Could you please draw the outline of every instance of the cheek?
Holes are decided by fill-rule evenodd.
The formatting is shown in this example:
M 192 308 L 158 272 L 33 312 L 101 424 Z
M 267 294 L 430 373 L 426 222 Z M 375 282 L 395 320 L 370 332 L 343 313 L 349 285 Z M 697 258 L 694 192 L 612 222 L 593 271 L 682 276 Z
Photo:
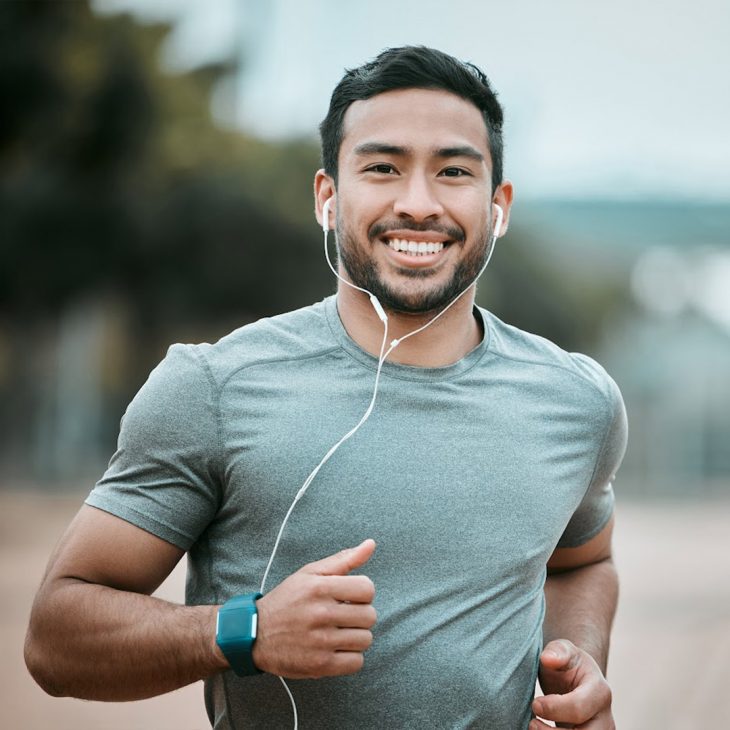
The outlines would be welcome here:
M 488 194 L 470 190 L 455 190 L 449 192 L 444 201 L 444 205 L 452 216 L 458 220 L 469 221 L 471 225 L 484 225 L 489 217 L 492 202 Z
M 386 219 L 392 220 L 392 212 L 389 216 L 389 208 L 372 204 L 369 200 L 367 205 L 354 205 L 350 204 L 338 206 L 337 220 L 338 228 L 359 239 L 368 239 L 370 231 L 374 225 Z
M 455 214 L 455 219 L 458 224 L 466 234 L 467 239 L 472 240 L 478 239 L 480 242 L 488 233 L 490 222 L 488 202 L 476 209 Z

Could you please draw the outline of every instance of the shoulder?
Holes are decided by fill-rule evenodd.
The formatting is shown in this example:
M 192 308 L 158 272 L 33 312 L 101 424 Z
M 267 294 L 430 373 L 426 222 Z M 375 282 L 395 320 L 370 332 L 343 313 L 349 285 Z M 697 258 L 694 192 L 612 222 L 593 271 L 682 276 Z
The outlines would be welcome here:
M 582 353 L 568 352 L 546 338 L 527 332 L 502 321 L 488 311 L 480 310 L 489 332 L 489 351 L 514 371 L 543 384 L 548 387 L 560 388 L 562 393 L 567 396 L 572 393 L 604 402 L 613 413 L 622 398 L 618 387 L 603 367 L 592 358 Z
M 214 343 L 188 344 L 175 344 L 170 347 L 161 367 L 186 381 L 191 376 L 200 381 L 206 379 L 213 388 L 219 388 L 237 372 L 254 366 L 283 361 L 296 361 L 317 356 L 337 348 L 328 324 L 325 312 L 325 301 L 280 315 L 258 320 L 235 330 Z
M 127 408 L 122 421 L 129 438 L 145 439 L 162 430 L 176 440 L 182 432 L 198 434 L 220 420 L 220 397 L 226 384 L 235 373 L 253 366 L 288 360 L 295 362 L 336 348 L 328 327 L 322 303 L 271 318 L 262 319 L 235 330 L 214 344 L 173 344 L 162 360 L 152 371 Z

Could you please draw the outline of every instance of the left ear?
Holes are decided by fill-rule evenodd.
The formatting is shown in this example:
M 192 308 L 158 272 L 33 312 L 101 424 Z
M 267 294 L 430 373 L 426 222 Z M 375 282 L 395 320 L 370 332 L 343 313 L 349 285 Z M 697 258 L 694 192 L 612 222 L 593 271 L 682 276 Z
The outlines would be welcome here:
M 503 236 L 507 231 L 510 218 L 510 211 L 513 200 L 514 191 L 512 183 L 508 180 L 504 180 L 497 188 L 492 198 L 492 202 L 498 204 L 502 209 L 503 213 L 503 217 L 498 237 Z M 492 224 L 496 224 L 496 216 L 494 212 L 492 214 Z
M 333 179 L 323 169 L 319 169 L 315 174 L 314 183 L 315 211 L 315 216 L 321 227 L 322 224 L 322 215 L 323 207 L 326 201 L 334 196 L 336 192 L 336 187 Z M 330 229 L 334 228 L 333 222 L 336 218 L 336 196 L 329 208 L 330 217 L 329 226 Z

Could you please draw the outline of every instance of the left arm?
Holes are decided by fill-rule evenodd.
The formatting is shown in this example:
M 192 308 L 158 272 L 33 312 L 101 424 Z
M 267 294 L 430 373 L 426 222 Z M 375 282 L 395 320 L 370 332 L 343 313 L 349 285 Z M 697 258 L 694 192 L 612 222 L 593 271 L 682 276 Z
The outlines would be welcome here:
M 536 698 L 532 710 L 540 717 L 558 722 L 558 727 L 579 727 L 588 730 L 615 730 L 611 710 L 611 692 L 605 678 L 611 627 L 616 609 L 618 594 L 618 580 L 611 556 L 612 519 L 600 533 L 579 548 L 556 548 L 547 565 L 548 575 L 545 586 L 546 612 L 543 628 L 546 645 L 540 657 L 540 684 L 545 696 Z M 533 720 L 529 730 L 549 727 L 538 720 Z

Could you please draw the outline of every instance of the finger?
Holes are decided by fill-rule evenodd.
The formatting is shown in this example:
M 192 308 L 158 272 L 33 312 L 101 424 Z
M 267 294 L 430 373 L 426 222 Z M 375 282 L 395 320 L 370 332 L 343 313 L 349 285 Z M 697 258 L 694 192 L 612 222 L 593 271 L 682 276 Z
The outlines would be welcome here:
M 351 571 L 364 565 L 371 557 L 375 549 L 375 542 L 371 539 L 367 539 L 359 545 L 355 547 L 346 549 L 320 560 L 305 565 L 301 570 L 306 573 L 324 575 L 346 575 Z
M 537 698 L 533 701 L 532 710 L 541 717 L 556 722 L 578 724 L 587 722 L 602 711 L 611 706 L 611 693 L 607 683 L 590 682 L 582 684 L 574 690 L 563 695 L 553 694 Z
M 322 590 L 326 591 L 326 594 L 338 601 L 363 604 L 368 604 L 372 602 L 375 596 L 375 587 L 371 579 L 366 576 L 357 575 L 353 576 L 328 576 L 321 580 L 326 581 L 322 586 Z
M 367 604 L 357 604 L 333 603 L 331 605 L 317 606 L 312 616 L 312 627 L 327 627 L 369 629 L 375 624 L 377 616 L 374 608 Z
M 377 621 L 377 614 L 375 609 L 371 605 L 343 604 L 339 610 L 343 613 L 342 618 L 335 624 L 341 628 L 350 628 L 371 629 Z
M 548 725 L 536 718 L 529 723 L 528 730 L 541 730 L 544 728 L 552 728 L 555 726 Z
M 560 671 L 568 671 L 574 668 L 580 660 L 580 653 L 576 646 L 567 640 L 559 639 L 550 642 L 545 646 L 540 656 L 540 661 L 543 666 L 550 669 Z
M 371 645 L 373 641 L 373 635 L 371 631 L 364 629 L 342 629 L 334 632 L 334 643 L 333 647 L 335 651 L 344 651 L 361 652 L 367 650 Z
M 336 676 L 355 673 L 362 669 L 364 662 L 364 656 L 362 652 L 358 651 L 339 651 L 333 653 L 331 656 L 326 676 Z
M 587 723 L 573 726 L 576 730 L 616 730 L 616 726 L 612 713 L 608 712 L 606 713 L 602 713 L 588 721 Z

